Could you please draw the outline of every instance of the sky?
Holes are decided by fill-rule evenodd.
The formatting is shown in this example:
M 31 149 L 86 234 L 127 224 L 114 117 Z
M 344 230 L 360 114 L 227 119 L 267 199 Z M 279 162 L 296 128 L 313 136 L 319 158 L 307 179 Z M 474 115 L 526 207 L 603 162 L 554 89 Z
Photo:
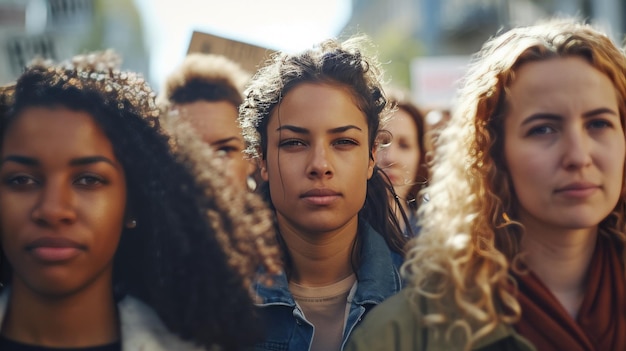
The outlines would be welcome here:
M 351 0 L 134 0 L 143 18 L 147 45 L 150 52 L 150 80 L 154 86 L 160 87 L 164 79 L 183 59 L 187 51 L 191 35 L 194 30 L 273 49 L 291 52 L 302 50 L 324 39 L 337 36 L 349 18 L 351 10 Z

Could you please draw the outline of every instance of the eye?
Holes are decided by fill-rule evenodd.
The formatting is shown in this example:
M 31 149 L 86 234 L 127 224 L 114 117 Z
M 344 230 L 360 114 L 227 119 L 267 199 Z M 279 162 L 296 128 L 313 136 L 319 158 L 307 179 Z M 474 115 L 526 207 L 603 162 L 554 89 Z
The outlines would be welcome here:
M 399 142 L 398 144 L 399 148 L 403 150 L 407 150 L 410 149 L 411 145 L 407 144 L 409 143 L 403 142 Z
M 82 175 L 77 178 L 74 182 L 74 184 L 85 187 L 98 187 L 107 184 L 106 180 L 102 177 L 95 175 Z
M 9 177 L 5 180 L 6 184 L 10 186 L 17 187 L 21 187 L 30 186 L 38 184 L 37 180 L 31 176 L 25 175 L 17 175 Z
M 296 147 L 305 146 L 305 143 L 302 141 L 298 139 L 287 139 L 285 140 L 284 140 L 279 143 L 279 147 L 284 148 L 292 148 Z
M 227 157 L 231 155 L 233 153 L 241 151 L 239 148 L 233 146 L 225 145 L 226 146 L 222 146 L 216 149 L 216 152 L 218 157 Z
M 337 140 L 333 143 L 337 146 L 342 147 L 346 147 L 359 145 L 358 141 L 355 140 L 350 138 L 342 138 Z
M 593 120 L 588 123 L 587 127 L 591 129 L 597 129 L 612 128 L 613 124 L 610 122 L 606 120 L 602 119 L 596 119 L 598 120 Z
M 546 125 L 541 125 L 532 128 L 528 131 L 527 136 L 540 135 L 544 135 L 556 133 L 556 129 L 550 126 Z

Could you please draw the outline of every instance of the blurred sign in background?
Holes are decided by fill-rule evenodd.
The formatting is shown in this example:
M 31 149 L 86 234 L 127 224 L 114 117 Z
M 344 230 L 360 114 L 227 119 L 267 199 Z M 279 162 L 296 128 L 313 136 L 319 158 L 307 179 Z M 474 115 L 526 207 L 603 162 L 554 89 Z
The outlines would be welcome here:
M 241 67 L 251 73 L 253 73 L 276 51 L 257 46 L 205 33 L 194 31 L 192 35 L 189 47 L 187 53 L 192 53 L 196 52 L 200 53 L 222 55 L 230 59 L 239 63 Z
M 532 24 L 537 20 L 556 15 L 577 15 L 603 27 L 615 41 L 621 42 L 626 32 L 626 5 L 623 0 L 318 0 L 178 0 L 0 0 L 0 84 L 13 80 L 22 70 L 24 65 L 37 55 L 59 60 L 84 52 L 112 48 L 123 55 L 125 68 L 144 73 L 157 90 L 166 75 L 177 66 L 188 51 L 215 51 L 218 46 L 206 46 L 221 42 L 234 44 L 233 48 L 220 48 L 233 54 L 236 48 L 256 47 L 261 49 L 293 51 L 301 50 L 328 37 L 365 33 L 371 37 L 392 83 L 412 89 L 414 98 L 425 108 L 445 106 L 453 93 L 463 59 L 479 49 L 484 41 L 498 32 L 516 25 Z

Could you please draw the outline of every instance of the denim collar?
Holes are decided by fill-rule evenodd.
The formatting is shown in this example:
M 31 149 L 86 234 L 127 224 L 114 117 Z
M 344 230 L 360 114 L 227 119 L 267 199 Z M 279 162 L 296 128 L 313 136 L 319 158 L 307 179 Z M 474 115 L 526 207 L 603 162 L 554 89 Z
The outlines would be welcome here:
M 401 290 L 402 284 L 398 269 L 402 259 L 400 255 L 390 250 L 383 237 L 368 224 L 364 222 L 359 226 L 364 232 L 361 238 L 362 242 L 361 253 L 361 264 L 358 270 L 358 283 L 353 302 L 358 305 L 369 304 L 378 304 L 387 298 Z M 255 287 L 258 297 L 257 306 L 277 305 L 296 306 L 295 301 L 290 291 L 286 275 L 283 271 L 281 274 L 272 277 L 272 285 L 266 285 L 256 282 Z

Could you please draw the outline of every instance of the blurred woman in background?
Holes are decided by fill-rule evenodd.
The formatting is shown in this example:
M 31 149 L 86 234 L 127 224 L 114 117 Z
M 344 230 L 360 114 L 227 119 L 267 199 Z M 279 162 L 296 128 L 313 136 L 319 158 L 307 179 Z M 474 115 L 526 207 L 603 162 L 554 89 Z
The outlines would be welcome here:
M 406 93 L 398 89 L 386 89 L 389 100 L 396 108 L 390 118 L 382 128 L 390 133 L 390 141 L 380 148 L 377 163 L 389 178 L 398 199 L 390 198 L 390 205 L 396 209 L 397 216 L 401 216 L 400 207 L 395 207 L 399 203 L 404 211 L 408 216 L 409 228 L 403 228 L 406 235 L 411 237 L 418 234 L 419 230 L 417 220 L 417 210 L 422 201 L 418 194 L 421 188 L 426 185 L 428 174 L 426 163 L 426 157 L 424 121 L 423 115 L 415 104 L 411 102 Z M 405 223 L 402 219 L 399 223 Z

